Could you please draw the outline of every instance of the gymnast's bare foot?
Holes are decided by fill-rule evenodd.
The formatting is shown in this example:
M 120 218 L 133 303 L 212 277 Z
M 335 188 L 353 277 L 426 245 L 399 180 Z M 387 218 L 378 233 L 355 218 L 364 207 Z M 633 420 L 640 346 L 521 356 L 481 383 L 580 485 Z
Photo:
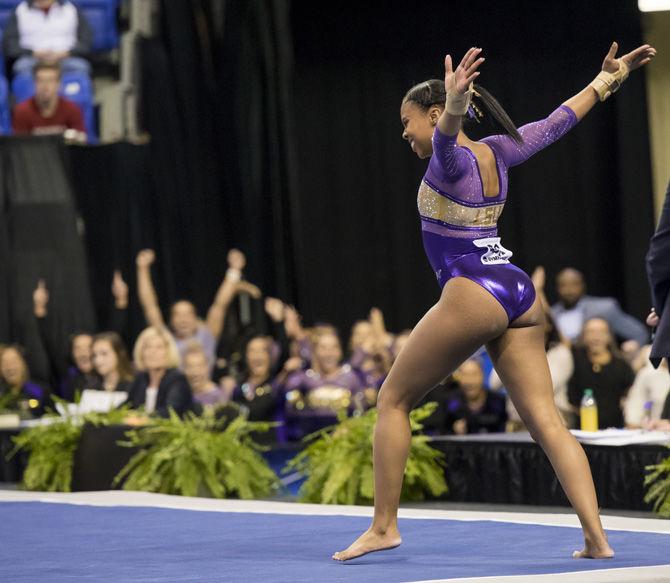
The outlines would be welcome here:
M 606 535 L 605 537 L 599 544 L 595 544 L 585 541 L 585 547 L 582 551 L 573 551 L 573 558 L 580 558 L 603 559 L 614 558 L 614 550 L 609 546 Z
M 399 546 L 402 541 L 397 527 L 393 527 L 383 532 L 371 527 L 350 545 L 346 550 L 335 553 L 332 557 L 334 560 L 345 561 L 373 552 L 391 549 Z

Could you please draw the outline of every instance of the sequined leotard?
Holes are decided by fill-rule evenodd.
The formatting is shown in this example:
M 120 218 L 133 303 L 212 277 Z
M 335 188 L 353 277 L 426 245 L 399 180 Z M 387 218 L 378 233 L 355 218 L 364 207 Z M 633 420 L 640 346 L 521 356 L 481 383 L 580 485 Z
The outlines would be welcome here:
M 545 119 L 519 128 L 524 144 L 518 144 L 508 135 L 494 135 L 481 140 L 493 150 L 498 174 L 499 195 L 490 197 L 484 195 L 483 184 L 477 161 L 472 151 L 456 144 L 456 136 L 446 136 L 436 128 L 433 138 L 433 153 L 419 190 L 418 207 L 421 218 L 424 248 L 441 287 L 450 279 L 458 276 L 468 278 L 488 290 L 503 306 L 511 322 L 527 311 L 535 300 L 535 290 L 529 277 L 520 269 L 509 262 L 512 253 L 503 247 L 497 234 L 497 221 L 503 209 L 508 189 L 507 169 L 519 164 L 564 135 L 577 123 L 576 114 L 563 104 Z

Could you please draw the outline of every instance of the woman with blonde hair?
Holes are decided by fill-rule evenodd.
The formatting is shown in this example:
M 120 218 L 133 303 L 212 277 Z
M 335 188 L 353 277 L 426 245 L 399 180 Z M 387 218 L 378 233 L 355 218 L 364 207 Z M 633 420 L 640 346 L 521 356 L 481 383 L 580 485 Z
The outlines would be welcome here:
M 165 328 L 148 327 L 139 336 L 134 346 L 133 357 L 138 374 L 129 389 L 128 403 L 134 408 L 143 407 L 148 416 L 153 414 L 167 418 L 171 409 L 181 416 L 192 408 L 192 394 L 185 376 L 178 369 L 180 362 L 179 351 L 171 334 Z

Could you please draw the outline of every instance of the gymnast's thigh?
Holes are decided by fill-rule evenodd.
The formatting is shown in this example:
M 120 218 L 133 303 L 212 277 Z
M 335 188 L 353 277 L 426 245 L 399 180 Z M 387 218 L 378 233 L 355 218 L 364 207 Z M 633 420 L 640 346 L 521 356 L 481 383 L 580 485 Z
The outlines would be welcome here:
M 476 283 L 463 277 L 455 277 L 445 284 L 440 299 L 417 324 L 395 362 L 381 390 L 379 398 L 380 405 L 400 406 L 410 409 L 430 390 L 450 374 L 482 345 L 499 336 L 507 329 L 508 323 L 507 313 L 497 300 L 487 291 Z

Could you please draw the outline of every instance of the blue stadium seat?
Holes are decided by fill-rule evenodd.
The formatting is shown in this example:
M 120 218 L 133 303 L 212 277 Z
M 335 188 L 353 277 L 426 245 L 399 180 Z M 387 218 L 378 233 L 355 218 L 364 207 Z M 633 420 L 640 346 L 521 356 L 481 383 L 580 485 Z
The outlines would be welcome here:
M 5 24 L 11 15 L 15 8 L 20 2 L 22 0 L 0 0 L 0 29 L 4 29 Z
M 117 23 L 117 11 L 120 0 L 72 0 L 75 5 L 84 13 L 93 31 L 93 52 L 102 52 L 111 50 L 119 46 L 119 39 Z
M 0 76 L 0 135 L 7 135 L 11 133 L 11 118 L 10 116 L 8 86 L 7 81 L 4 77 Z
M 80 73 L 65 73 L 62 78 L 59 94 L 78 105 L 82 111 L 85 125 L 90 143 L 97 143 L 97 129 L 95 121 L 93 84 L 88 76 Z M 12 81 L 11 88 L 17 103 L 26 100 L 34 95 L 34 85 L 32 75 L 16 75 Z
M 93 31 L 93 52 L 106 52 L 119 46 L 119 40 L 117 21 L 117 13 L 120 0 L 72 0 L 75 5 L 84 13 Z M 0 29 L 4 28 L 5 23 L 21 0 L 0 0 Z

